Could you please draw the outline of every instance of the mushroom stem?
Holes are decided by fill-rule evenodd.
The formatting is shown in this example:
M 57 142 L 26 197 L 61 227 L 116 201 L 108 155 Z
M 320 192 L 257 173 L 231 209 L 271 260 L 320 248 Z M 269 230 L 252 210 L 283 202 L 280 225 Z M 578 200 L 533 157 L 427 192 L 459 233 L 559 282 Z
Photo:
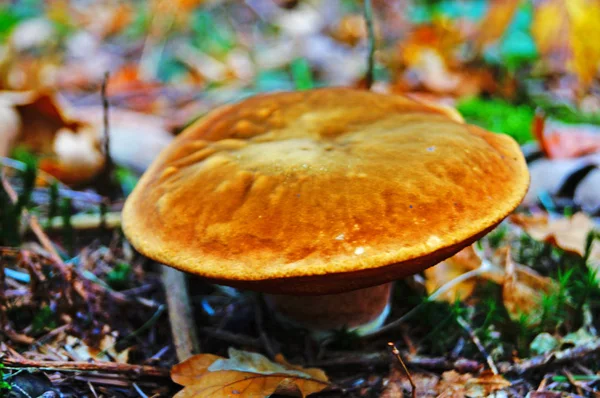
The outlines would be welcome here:
M 345 327 L 362 335 L 374 331 L 383 324 L 389 312 L 389 302 L 392 283 L 385 284 L 338 294 L 315 296 L 295 296 L 266 294 L 265 298 L 268 304 L 274 311 L 278 319 L 287 324 L 308 329 L 317 337 L 326 336 L 333 330 Z

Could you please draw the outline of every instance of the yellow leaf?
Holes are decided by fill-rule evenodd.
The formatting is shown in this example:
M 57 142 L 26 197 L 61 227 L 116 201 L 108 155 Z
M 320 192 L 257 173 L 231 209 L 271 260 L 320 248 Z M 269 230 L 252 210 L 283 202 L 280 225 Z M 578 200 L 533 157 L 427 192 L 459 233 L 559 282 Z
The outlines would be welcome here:
M 186 387 L 174 397 L 179 398 L 221 397 L 237 396 L 242 397 L 268 396 L 275 393 L 283 395 L 306 396 L 321 391 L 329 385 L 327 377 L 321 369 L 305 369 L 299 366 L 289 364 L 280 354 L 276 358 L 276 363 L 259 354 L 242 351 L 230 348 L 228 359 L 209 354 L 197 355 L 173 367 L 171 374 L 173 381 Z
M 195 383 L 208 371 L 208 367 L 217 360 L 222 358 L 222 357 L 210 354 L 200 354 L 192 357 L 185 361 L 173 366 L 171 370 L 171 378 L 176 383 L 185 386 L 193 385 Z
M 531 26 L 531 33 L 540 54 L 558 66 L 562 66 L 579 78 L 582 88 L 587 89 L 597 75 L 600 63 L 600 41 L 590 39 L 600 37 L 600 0 L 546 0 L 539 3 L 534 12 L 534 19 Z
M 426 277 L 425 286 L 427 291 L 430 295 L 445 284 L 450 282 L 466 272 L 475 270 L 481 266 L 481 259 L 475 251 L 472 245 L 458 252 L 458 253 L 424 272 Z M 477 283 L 477 278 L 471 278 L 457 284 L 446 292 L 437 298 L 438 301 L 446 301 L 452 303 L 458 299 L 464 300 L 469 297 L 473 292 Z M 501 283 L 504 276 L 504 271 L 497 266 L 480 275 L 481 278 L 493 281 L 497 283 Z

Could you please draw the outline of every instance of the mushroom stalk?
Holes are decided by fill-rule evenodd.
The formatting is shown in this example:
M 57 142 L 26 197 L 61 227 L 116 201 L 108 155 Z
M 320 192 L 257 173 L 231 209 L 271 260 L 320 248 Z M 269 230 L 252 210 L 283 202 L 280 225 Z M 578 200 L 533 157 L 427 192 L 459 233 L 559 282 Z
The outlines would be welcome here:
M 294 326 L 308 329 L 317 337 L 329 335 L 332 331 L 345 327 L 362 335 L 377 330 L 384 322 L 389 312 L 389 301 L 393 283 L 387 283 L 381 285 L 337 294 L 314 296 L 297 296 L 266 294 L 265 299 L 280 321 Z

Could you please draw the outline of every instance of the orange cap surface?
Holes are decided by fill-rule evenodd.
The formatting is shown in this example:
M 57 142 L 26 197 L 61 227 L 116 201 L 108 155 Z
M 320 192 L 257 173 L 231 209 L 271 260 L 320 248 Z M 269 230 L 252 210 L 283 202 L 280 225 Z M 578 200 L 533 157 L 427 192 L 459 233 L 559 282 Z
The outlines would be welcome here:
M 152 164 L 124 205 L 123 226 L 125 234 L 140 252 L 155 260 L 223 284 L 279 294 L 330 294 L 372 286 L 417 273 L 462 249 L 492 229 L 518 205 L 526 193 L 530 176 L 518 144 L 508 136 L 491 133 L 453 118 L 446 110 L 402 97 L 341 88 L 330 88 L 309 91 L 261 95 L 217 109 L 185 130 Z

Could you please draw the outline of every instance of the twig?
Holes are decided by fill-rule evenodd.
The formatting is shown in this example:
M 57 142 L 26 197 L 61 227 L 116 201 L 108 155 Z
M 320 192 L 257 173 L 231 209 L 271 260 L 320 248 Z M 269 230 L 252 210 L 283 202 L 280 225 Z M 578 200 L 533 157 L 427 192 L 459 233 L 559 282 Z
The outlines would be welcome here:
M 121 225 L 121 212 L 106 212 L 103 216 L 100 214 L 94 214 L 82 213 L 71 216 L 71 224 L 73 229 L 78 230 L 82 230 L 100 228 L 103 224 L 104 228 L 111 229 L 119 228 Z M 48 228 L 55 229 L 60 229 L 64 227 L 64 223 L 62 217 L 54 217 L 51 219 L 47 220 Z
M 109 103 L 107 95 L 107 86 L 109 78 L 109 72 L 105 72 L 101 87 L 101 96 L 103 112 L 103 146 L 104 164 L 102 169 L 95 180 L 96 191 L 103 196 L 108 197 L 108 200 L 112 200 L 116 199 L 119 189 L 119 185 L 115 182 L 114 173 L 115 166 L 110 151 L 109 107 Z M 107 199 L 103 198 L 99 203 L 102 204 L 107 205 Z
M 162 269 L 162 282 L 165 289 L 166 298 L 168 309 L 170 325 L 178 360 L 182 361 L 201 351 L 195 327 L 184 273 L 168 266 L 161 265 Z
M 367 71 L 365 77 L 366 88 L 370 89 L 373 83 L 374 79 L 374 64 L 375 42 L 375 35 L 373 25 L 373 14 L 371 0 L 364 0 L 364 16 L 367 28 L 368 34 L 368 50 L 367 67 Z
M 388 346 L 391 348 L 392 352 L 397 359 L 401 365 L 408 379 L 411 386 L 411 392 L 412 398 L 416 398 L 417 396 L 416 386 L 412 379 L 411 375 L 402 358 L 399 351 L 393 342 L 388 342 Z
M 498 370 L 491 356 L 487 352 L 485 348 L 478 337 L 470 326 L 462 316 L 457 316 L 456 319 L 459 324 L 469 335 L 469 336 L 480 352 L 484 357 L 494 375 L 498 375 Z
M 384 367 L 389 365 L 389 356 L 387 352 L 373 352 L 371 353 L 349 353 L 343 356 L 316 361 L 309 364 L 310 367 L 333 368 L 340 367 L 345 369 L 352 366 L 363 367 Z M 443 357 L 423 357 L 410 355 L 406 357 L 406 363 L 412 366 L 434 371 L 455 370 L 460 373 L 474 373 L 479 371 L 483 367 L 479 362 L 462 358 L 453 361 Z
M 110 145 L 109 122 L 109 105 L 107 95 L 107 86 L 110 74 L 106 71 L 102 82 L 101 89 L 101 95 L 103 111 L 103 145 L 105 161 L 104 166 L 104 172 L 108 174 L 112 172 L 113 167 L 113 163 L 112 158 L 110 152 Z
M 504 363 L 500 364 L 499 369 L 501 373 L 513 373 L 522 374 L 532 370 L 543 368 L 552 365 L 559 365 L 581 359 L 589 355 L 600 353 L 600 338 L 598 338 L 582 344 L 575 347 L 530 358 L 515 364 L 510 364 Z
M 6 369 L 32 369 L 48 371 L 81 372 L 94 372 L 115 373 L 138 377 L 157 377 L 168 378 L 170 375 L 169 369 L 160 368 L 146 365 L 136 365 L 112 362 L 81 362 L 59 361 L 40 361 L 17 358 L 2 358 L 0 360 L 4 365 Z

